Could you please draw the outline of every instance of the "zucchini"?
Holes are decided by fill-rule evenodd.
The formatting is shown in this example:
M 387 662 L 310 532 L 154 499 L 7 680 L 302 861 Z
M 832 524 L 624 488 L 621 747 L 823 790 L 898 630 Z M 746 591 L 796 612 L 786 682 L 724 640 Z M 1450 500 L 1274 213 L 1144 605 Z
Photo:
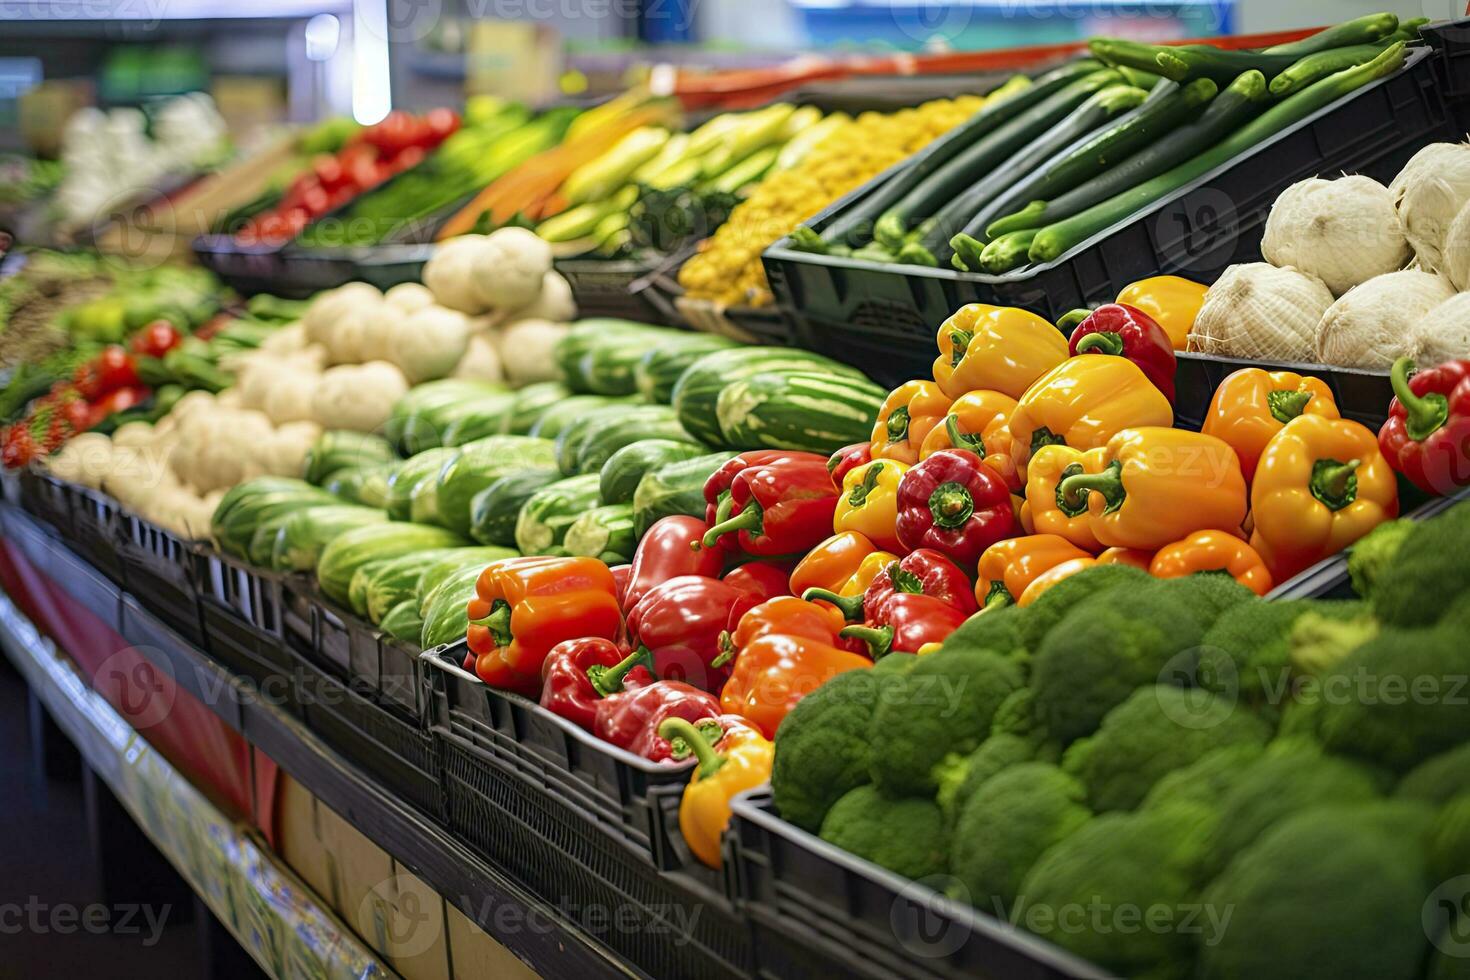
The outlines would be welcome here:
M 368 564 L 374 570 L 369 573 L 365 588 L 366 611 L 372 622 L 379 622 L 391 608 L 406 600 L 412 600 L 417 610 L 421 581 L 428 567 L 446 559 L 462 563 L 479 562 L 482 566 L 492 561 L 515 556 L 514 550 L 503 548 L 442 548 L 418 552 L 396 558 Z
M 322 485 L 339 470 L 395 461 L 397 457 L 388 441 L 380 436 L 352 431 L 330 430 L 319 436 L 307 454 L 304 466 L 304 479 L 311 484 Z
M 550 440 L 521 436 L 504 435 L 478 440 L 460 447 L 459 453 L 446 461 L 438 473 L 436 493 L 438 523 L 464 535 L 469 535 L 472 527 L 472 501 L 479 492 L 501 477 L 520 470 L 545 468 L 555 465 L 555 444 Z
M 956 259 L 962 254 L 966 255 L 968 264 L 966 268 L 970 271 L 996 275 L 1025 264 L 1028 260 L 1030 250 L 1039 229 L 1026 229 L 1004 235 L 987 244 L 976 254 L 971 254 L 965 241 L 957 242 Z
M 1033 81 L 1014 79 L 992 93 L 976 113 L 927 145 L 922 151 L 868 195 L 847 208 L 818 233 L 804 226 L 797 229 L 793 236 L 800 246 L 812 251 L 824 252 L 832 245 L 859 246 L 871 239 L 873 224 L 881 214 L 986 133 L 1028 110 L 1056 91 L 1098 69 L 1102 65 L 1093 59 L 1080 59 L 1039 76 Z
M 623 446 L 610 456 L 600 470 L 600 500 L 604 505 L 631 502 L 638 483 L 645 474 L 665 464 L 706 454 L 708 449 L 693 442 L 664 439 L 645 439 Z
M 815 373 L 774 373 L 759 374 L 730 383 L 720 394 L 717 411 L 725 444 L 735 448 L 777 448 L 829 454 L 844 446 L 870 438 L 877 415 L 888 392 L 870 381 Z
M 370 469 L 364 474 L 356 490 L 356 502 L 362 505 L 386 509 L 390 483 L 393 476 L 402 465 L 401 461 Z
M 719 452 L 684 460 L 668 463 L 648 473 L 640 480 L 633 497 L 634 534 L 641 539 L 651 526 L 663 517 L 680 514 L 702 518 L 706 517 L 706 504 L 703 493 L 704 485 L 713 473 L 737 454 L 733 452 Z
M 1263 53 L 1303 57 L 1331 49 L 1368 43 L 1385 38 L 1400 30 L 1401 26 L 1397 16 L 1391 13 L 1375 13 L 1356 18 L 1328 27 L 1305 38 L 1265 48 Z
M 419 642 L 423 626 L 423 621 L 419 614 L 417 601 L 409 599 L 401 602 L 386 613 L 378 623 L 381 631 L 394 639 L 402 642 L 415 644 Z
M 420 604 L 421 615 L 426 610 L 431 596 L 438 587 L 451 576 L 466 569 L 472 569 L 477 574 L 490 564 L 508 557 L 514 557 L 515 553 L 510 549 L 495 547 L 474 546 L 454 549 L 443 557 L 425 564 L 416 585 L 416 597 Z
M 515 393 L 515 399 L 507 419 L 505 430 L 507 434 L 528 434 L 531 428 L 546 410 L 570 397 L 571 393 L 567 387 L 559 382 L 550 381 L 531 384 L 519 389 Z
M 211 534 L 225 552 L 242 557 L 249 557 L 251 542 L 259 527 L 265 523 L 310 508 L 341 505 L 341 501 L 326 491 L 303 484 L 311 493 L 290 489 L 269 491 L 222 501 L 212 520 Z M 268 560 L 272 544 L 267 544 L 261 564 Z
M 625 447 L 648 439 L 662 439 L 688 444 L 694 443 L 670 408 L 660 406 L 667 414 L 661 415 L 632 415 L 619 418 L 589 430 L 578 451 L 576 468 L 579 473 L 600 472 L 614 454 Z M 702 452 L 709 447 L 699 447 Z
M 1286 97 L 1335 72 L 1369 62 L 1393 43 L 1397 43 L 1395 37 L 1387 40 L 1337 48 L 1308 55 L 1281 72 L 1270 81 L 1269 90 L 1272 95 L 1278 98 Z
M 739 346 L 735 340 L 713 334 L 689 333 L 672 337 L 645 353 L 635 368 L 635 381 L 639 395 L 651 403 L 668 404 L 679 375 L 697 359 L 707 353 Z
M 441 441 L 443 446 L 451 447 L 460 446 L 479 439 L 504 433 L 508 427 L 516 398 L 515 393 L 508 391 L 497 395 L 482 397 L 437 414 L 438 420 L 444 423 Z
M 336 537 L 322 550 L 316 569 L 318 582 L 324 594 L 339 602 L 347 601 L 352 576 L 360 566 L 369 562 L 437 548 L 462 547 L 469 543 L 444 528 L 398 522 L 386 522 L 355 528 Z
M 629 394 L 636 390 L 632 381 L 631 364 L 627 366 L 627 387 L 621 391 L 622 366 L 631 352 L 636 351 L 631 363 L 652 345 L 653 338 L 668 332 L 667 328 L 631 321 L 612 318 L 595 318 L 578 321 L 555 345 L 553 356 L 567 386 L 576 393 Z
M 449 575 L 431 592 L 424 597 L 420 609 L 423 624 L 420 639 L 421 646 L 425 650 L 464 639 L 468 626 L 467 603 L 476 596 L 476 583 L 483 569 L 483 565 L 459 568 Z
M 677 418 L 671 407 L 627 404 L 606 407 L 585 415 L 568 425 L 556 438 L 556 463 L 564 475 L 572 476 L 585 471 L 579 469 L 579 459 L 583 448 L 595 434 L 613 423 L 627 419 L 649 426 L 663 425 L 663 429 L 653 432 L 653 436 L 666 436 L 669 425 L 677 425 Z
M 541 438 L 556 439 L 566 426 L 588 414 L 610 405 L 627 403 L 628 399 L 616 399 L 592 395 L 578 395 L 563 399 L 560 403 L 545 409 L 530 429 L 528 434 Z
M 1221 91 L 1194 122 L 1177 128 L 1097 176 L 1055 199 L 1048 201 L 1033 201 L 1016 213 L 999 218 L 986 229 L 987 237 L 994 239 L 1014 231 L 1037 229 L 1076 214 L 1161 173 L 1218 143 L 1260 111 L 1263 103 L 1269 98 L 1264 77 L 1258 72 L 1246 72 Z
M 1399 70 L 1405 61 L 1405 42 L 1396 42 L 1371 62 L 1338 72 L 1275 104 L 1214 147 L 1178 165 L 1155 178 L 1038 232 L 1028 255 L 1032 262 L 1050 262 L 1078 245 L 1236 157 L 1313 113 L 1375 80 Z
M 367 596 L 368 584 L 372 575 L 396 559 L 379 559 L 360 566 L 353 574 L 349 582 L 348 597 L 348 605 L 355 615 L 362 617 L 368 617 L 368 605 Z
M 379 509 L 356 506 L 319 507 L 293 513 L 283 522 L 275 533 L 268 558 L 270 567 L 277 570 L 304 572 L 314 569 L 324 547 L 343 533 L 356 528 L 388 521 L 387 514 Z
M 874 240 L 893 251 L 902 247 L 913 224 L 931 215 L 1035 140 L 1041 137 L 1096 92 L 1108 85 L 1119 83 L 1122 77 L 1111 69 L 1101 69 L 1076 80 L 1005 123 L 994 127 L 898 200 L 878 218 L 874 228 Z
M 520 510 L 534 493 L 564 478 L 558 469 L 548 467 L 543 469 L 526 469 L 502 476 L 476 494 L 471 503 L 471 521 L 469 534 L 474 540 L 483 544 L 515 547 L 515 528 Z
M 1147 97 L 1147 91 L 1125 85 L 1110 85 L 1095 92 L 1062 119 L 1049 127 L 952 199 L 920 226 L 917 242 L 905 246 L 901 259 L 912 259 L 920 248 L 929 254 L 920 263 L 937 265 L 950 255 L 950 238 L 977 222 L 976 213 L 988 214 L 989 206 L 995 199 L 1051 157 L 1091 134 L 1118 114 L 1138 107 Z
M 825 372 L 846 377 L 863 378 L 862 373 L 856 369 L 813 352 L 779 347 L 744 346 L 703 355 L 688 367 L 676 383 L 670 400 L 682 426 L 695 440 L 710 445 L 723 445 L 723 438 L 719 424 L 717 406 L 720 393 L 727 384 L 760 373 L 774 371 Z
M 532 494 L 526 501 L 519 513 L 515 530 L 516 546 L 525 555 L 547 554 L 563 545 L 566 534 L 572 523 L 585 511 L 598 506 L 599 478 L 597 474 L 588 474 L 564 479 L 548 485 Z
M 437 488 L 438 475 L 444 464 L 461 451 L 453 448 L 435 448 L 418 453 L 403 462 L 389 480 L 385 508 L 393 520 L 402 521 L 412 520 L 415 509 L 423 515 L 434 509 L 424 495 Z
M 422 450 L 439 446 L 442 435 L 442 426 L 435 417 L 440 413 L 479 398 L 504 392 L 506 387 L 495 383 L 456 379 L 445 379 L 421 384 L 411 389 L 395 403 L 383 427 L 383 434 L 401 455 L 410 456 Z
M 372 494 L 374 490 L 368 487 L 371 482 L 375 487 L 378 482 L 378 475 L 381 474 L 381 486 L 386 489 L 387 480 L 399 463 L 391 463 L 351 467 L 337 470 L 323 484 L 324 489 L 347 502 L 379 507 L 384 506 L 381 499 L 369 501 L 363 499 L 364 492 Z
M 581 514 L 567 530 L 563 544 L 568 554 L 598 558 L 611 566 L 631 562 L 637 541 L 634 530 L 633 507 L 631 502 L 595 507 Z

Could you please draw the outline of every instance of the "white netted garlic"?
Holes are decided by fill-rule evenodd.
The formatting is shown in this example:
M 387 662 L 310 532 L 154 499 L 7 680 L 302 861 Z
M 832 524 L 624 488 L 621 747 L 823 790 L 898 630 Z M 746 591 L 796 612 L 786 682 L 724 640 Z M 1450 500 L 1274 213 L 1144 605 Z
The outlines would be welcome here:
M 1470 198 L 1470 143 L 1439 143 L 1427 146 L 1415 155 L 1390 185 L 1406 238 L 1424 270 L 1435 272 L 1442 271 L 1444 259 L 1443 251 L 1453 221 Z
M 1250 263 L 1229 267 L 1209 290 L 1189 335 L 1189 350 L 1228 356 L 1278 361 L 1311 361 L 1317 327 L 1323 313 L 1333 302 L 1332 294 L 1320 279 L 1292 268 L 1279 268 L 1267 263 Z
M 1316 353 L 1324 364 L 1377 370 L 1386 368 L 1397 358 L 1410 353 L 1411 335 L 1421 320 L 1435 307 L 1451 298 L 1455 292 L 1448 280 L 1440 276 L 1417 270 L 1404 270 L 1377 277 L 1347 292 L 1325 312 L 1317 330 Z

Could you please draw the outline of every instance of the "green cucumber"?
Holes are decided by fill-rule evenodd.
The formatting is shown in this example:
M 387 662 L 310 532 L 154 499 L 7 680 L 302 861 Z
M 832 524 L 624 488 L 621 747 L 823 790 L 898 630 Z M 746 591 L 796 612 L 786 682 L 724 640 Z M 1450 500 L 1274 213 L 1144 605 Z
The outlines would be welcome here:
M 381 631 L 396 640 L 406 643 L 418 644 L 424 624 L 418 609 L 418 603 L 411 598 L 400 602 L 382 616 L 378 623 Z
M 437 418 L 446 423 L 441 440 L 443 446 L 453 447 L 506 432 L 516 400 L 516 393 L 508 391 L 499 395 L 483 397 L 467 403 L 458 408 L 440 413 Z
M 964 256 L 965 270 L 992 275 L 998 275 L 1027 263 L 1038 229 L 1027 229 L 1000 236 L 987 244 L 976 255 L 971 245 L 974 239 L 964 240 L 957 237 L 956 246 L 956 260 Z
M 412 553 L 394 558 L 376 560 L 361 566 L 353 575 L 349 588 L 349 601 L 354 612 L 376 623 L 394 606 L 406 599 L 413 599 L 416 594 L 417 583 L 425 564 L 454 553 L 461 549 L 445 548 Z
M 593 318 L 579 321 L 556 343 L 553 356 L 567 386 L 578 393 L 630 394 L 636 389 L 632 382 L 631 365 L 627 366 L 628 387 L 624 390 L 605 390 L 618 387 L 618 380 L 622 375 L 620 354 L 627 355 L 636 350 L 638 357 L 653 344 L 658 336 L 668 332 L 668 328 L 662 328 L 649 324 L 612 318 Z
M 1031 246 L 1029 257 L 1032 262 L 1049 262 L 1100 233 L 1276 135 L 1316 111 L 1401 68 L 1405 60 L 1405 42 L 1397 42 L 1371 62 L 1341 71 L 1274 105 L 1209 150 L 1140 185 L 1096 205 L 1075 216 L 1042 229 Z
M 476 585 L 484 565 L 473 565 L 456 569 L 421 600 L 420 612 L 423 623 L 420 638 L 421 649 L 427 650 L 464 639 L 468 628 L 468 602 L 476 596 Z
M 393 520 L 402 521 L 412 520 L 416 507 L 422 513 L 432 509 L 423 497 L 425 493 L 436 488 L 438 475 L 443 466 L 460 451 L 456 448 L 435 448 L 418 453 L 403 462 L 389 480 L 387 490 L 386 509 Z
M 577 456 L 576 471 L 582 473 L 600 472 L 615 453 L 632 444 L 651 439 L 670 440 L 686 444 L 694 444 L 693 440 L 678 421 L 671 408 L 667 408 L 667 416 L 644 416 L 632 415 L 612 420 L 604 425 L 592 428 L 582 442 Z M 709 447 L 698 447 L 704 452 Z
M 572 476 L 584 472 L 579 465 L 580 453 L 593 435 L 615 422 L 627 419 L 649 426 L 677 424 L 677 419 L 671 407 L 637 404 L 607 406 L 575 420 L 560 432 L 556 440 L 556 463 L 565 476 Z M 665 435 L 665 430 L 654 434 Z
M 436 548 L 462 547 L 469 544 L 450 531 L 436 527 L 399 522 L 387 522 L 358 527 L 339 535 L 324 547 L 316 567 L 316 576 L 320 587 L 327 596 L 339 602 L 347 601 L 351 580 L 357 569 L 366 563 Z
M 572 523 L 584 512 L 598 505 L 599 478 L 596 473 L 567 478 L 548 485 L 537 491 L 528 498 L 519 513 L 515 530 L 516 546 L 525 555 L 547 554 L 563 545 L 566 534 Z
M 396 559 L 380 559 L 365 564 L 357 568 L 350 580 L 348 594 L 348 605 L 355 615 L 362 617 L 368 617 L 368 585 L 372 575 Z
M 559 382 L 549 381 L 531 384 L 517 390 L 511 412 L 507 418 L 505 432 L 509 434 L 527 434 L 546 410 L 570 397 L 570 389 Z
M 578 395 L 563 399 L 559 403 L 544 410 L 529 430 L 528 434 L 540 438 L 556 439 L 564 428 L 580 418 L 609 406 L 629 403 L 631 399 L 617 399 L 593 395 Z
M 631 502 L 639 482 L 645 474 L 665 464 L 707 454 L 707 448 L 692 442 L 657 438 L 640 440 L 624 446 L 613 453 L 600 469 L 600 500 L 604 505 Z
M 1263 49 L 1266 54 L 1302 57 L 1332 49 L 1368 43 L 1388 37 L 1401 28 L 1400 20 L 1393 13 L 1375 13 L 1356 18 L 1331 26 L 1299 40 L 1276 45 Z
M 402 461 L 368 469 L 356 486 L 356 502 L 362 505 L 386 509 L 390 484 L 393 476 L 402 465 Z
M 702 356 L 687 368 L 676 383 L 670 400 L 683 427 L 697 441 L 710 445 L 723 445 L 723 438 L 719 423 L 717 406 L 720 393 L 727 384 L 761 373 L 779 371 L 825 372 L 846 377 L 863 378 L 862 373 L 856 369 L 813 352 L 787 348 L 750 346 L 718 351 Z
M 320 435 L 307 454 L 304 469 L 304 480 L 315 485 L 322 485 L 339 470 L 396 461 L 397 457 L 388 441 L 379 436 L 352 431 L 330 430 Z
M 1194 122 L 1176 128 L 1107 170 L 1053 200 L 1031 202 L 1016 213 L 999 218 L 987 227 L 985 235 L 992 240 L 1009 233 L 1029 229 L 1037 229 L 1072 216 L 1156 176 L 1217 144 L 1259 112 L 1269 97 L 1264 77 L 1258 72 L 1245 72 L 1219 93 Z
M 386 512 L 379 509 L 359 506 L 344 505 L 337 507 L 317 507 L 293 512 L 280 525 L 273 538 L 268 555 L 264 555 L 272 569 L 283 571 L 305 572 L 314 569 L 324 547 L 346 531 L 371 524 L 387 522 Z
M 338 469 L 324 482 L 323 487 L 346 502 L 378 507 L 384 507 L 384 501 L 381 497 L 372 500 L 364 499 L 365 494 L 372 495 L 380 486 L 385 492 L 388 479 L 400 463 L 395 462 Z
M 1258 70 L 1269 79 L 1295 62 L 1301 56 L 1289 54 L 1271 54 L 1254 50 L 1231 50 L 1205 44 L 1177 45 L 1151 45 L 1105 38 L 1090 41 L 1089 46 L 1095 55 L 1107 62 L 1127 65 L 1156 73 L 1179 82 L 1205 77 L 1225 85 L 1245 71 Z
M 740 346 L 734 340 L 714 334 L 689 333 L 678 335 L 645 352 L 635 369 L 635 381 L 639 395 L 651 403 L 666 404 L 670 402 L 674 386 L 682 372 L 704 354 Z
M 648 473 L 640 480 L 633 497 L 634 532 L 640 539 L 654 523 L 666 516 L 683 515 L 705 518 L 706 504 L 703 494 L 704 485 L 713 473 L 737 454 L 730 452 L 718 452 L 684 460 L 668 463 Z
M 401 455 L 410 456 L 424 449 L 441 446 L 443 426 L 436 420 L 437 414 L 481 397 L 506 392 L 505 386 L 492 383 L 457 379 L 444 379 L 421 384 L 411 389 L 395 403 L 383 427 L 383 434 Z
M 1393 37 L 1380 41 L 1331 49 L 1307 55 L 1271 79 L 1269 90 L 1274 97 L 1283 98 L 1303 89 L 1312 83 L 1344 69 L 1367 63 L 1396 41 Z
M 717 410 L 725 444 L 734 448 L 775 448 L 830 454 L 844 446 L 869 438 L 887 391 L 870 381 L 815 373 L 792 373 L 777 372 L 759 374 L 733 382 L 720 393 Z
M 471 518 L 470 535 L 474 540 L 487 545 L 515 547 L 515 528 L 520 510 L 533 494 L 551 484 L 564 478 L 554 466 L 542 469 L 522 470 L 502 476 L 477 493 L 471 503 Z
M 555 442 L 527 436 L 501 435 L 478 440 L 460 447 L 460 452 L 446 461 L 438 472 L 436 493 L 439 523 L 463 535 L 470 535 L 472 527 L 472 501 L 477 494 L 496 480 L 517 471 L 546 468 L 555 465 Z
M 598 558 L 610 565 L 631 562 L 637 542 L 634 527 L 632 503 L 623 503 L 595 507 L 581 514 L 567 530 L 563 546 L 569 554 Z

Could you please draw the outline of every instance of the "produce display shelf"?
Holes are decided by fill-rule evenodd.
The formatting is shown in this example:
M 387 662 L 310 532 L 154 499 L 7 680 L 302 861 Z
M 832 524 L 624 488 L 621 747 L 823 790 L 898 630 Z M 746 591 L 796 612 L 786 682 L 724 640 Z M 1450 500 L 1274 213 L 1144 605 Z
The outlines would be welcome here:
M 1388 372 L 1336 367 L 1311 363 L 1271 362 L 1179 351 L 1176 355 L 1175 426 L 1195 430 L 1201 429 L 1216 390 L 1227 376 L 1237 371 L 1250 368 L 1273 372 L 1288 372 L 1317 377 L 1329 386 L 1341 416 L 1361 423 L 1376 431 L 1387 418 L 1390 402 L 1394 396 Z
M 176 682 L 273 759 L 305 787 L 542 975 L 589 977 L 637 976 L 640 971 L 616 955 L 602 938 L 583 929 L 551 903 L 533 894 L 507 871 L 489 864 L 414 806 L 400 798 L 332 748 L 271 697 L 263 697 L 257 684 L 236 674 L 175 633 L 115 585 L 90 571 L 85 561 L 31 516 L 8 502 L 0 506 L 0 525 L 25 556 L 61 586 L 91 608 L 162 670 L 170 671 Z M 505 923 L 547 923 L 551 928 L 519 928 Z M 515 915 L 495 913 L 502 906 L 515 910 Z M 105 587 L 109 605 L 95 589 Z

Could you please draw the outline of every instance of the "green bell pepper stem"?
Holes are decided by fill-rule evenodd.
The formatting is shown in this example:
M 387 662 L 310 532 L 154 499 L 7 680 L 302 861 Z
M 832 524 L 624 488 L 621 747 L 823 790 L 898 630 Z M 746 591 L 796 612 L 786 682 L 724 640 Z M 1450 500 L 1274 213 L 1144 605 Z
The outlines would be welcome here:
M 944 528 L 955 528 L 963 526 L 974 512 L 974 502 L 973 497 L 967 488 L 961 484 L 952 481 L 939 485 L 929 496 L 929 508 L 935 524 Z
M 720 493 L 717 499 L 715 518 L 716 522 L 722 522 L 728 519 L 733 508 L 733 499 L 729 490 L 725 490 Z
M 951 414 L 946 417 L 945 426 L 948 437 L 953 447 L 970 451 L 975 453 L 983 459 L 986 453 L 981 436 L 976 433 L 965 433 L 960 430 L 958 416 Z
M 1313 396 L 1311 392 L 1296 390 L 1274 390 L 1267 395 L 1267 405 L 1272 417 L 1284 424 L 1301 415 Z
M 508 646 L 513 640 L 513 635 L 511 631 L 511 607 L 505 599 L 496 599 L 492 604 L 491 612 L 483 619 L 471 621 L 471 625 L 485 626 L 491 633 L 498 647 Z
M 894 632 L 892 626 L 873 627 L 858 625 L 846 627 L 840 631 L 839 635 L 843 637 L 860 639 L 867 644 L 871 658 L 876 661 L 891 651 Z
M 759 535 L 763 526 L 763 515 L 760 507 L 752 500 L 741 513 L 721 521 L 710 528 L 702 538 L 702 544 L 706 547 L 714 547 L 724 534 L 745 531 Z
M 1309 484 L 1310 490 L 1314 497 L 1332 510 L 1339 510 L 1351 503 L 1356 498 L 1357 486 L 1356 470 L 1362 462 L 1358 458 L 1345 462 L 1329 459 L 1320 459 L 1315 462 Z
M 733 636 L 728 629 L 720 632 L 717 643 L 720 653 L 709 663 L 712 668 L 722 667 L 731 661 L 739 651 L 733 640 Z
M 887 437 L 890 442 L 902 441 L 907 435 L 910 423 L 910 411 L 907 405 L 899 407 L 892 412 L 886 421 L 886 429 Z
M 1084 308 L 1078 308 L 1063 314 L 1056 322 L 1057 329 L 1064 334 L 1068 335 L 1088 317 L 1094 311 Z
M 1406 413 L 1405 430 L 1410 439 L 1420 443 L 1444 425 L 1448 418 L 1448 400 L 1443 394 L 1429 393 L 1423 396 L 1416 395 L 1408 383 L 1414 367 L 1413 358 L 1404 357 L 1395 360 L 1390 373 L 1391 385 L 1395 396 Z
M 950 342 L 952 347 L 951 362 L 951 367 L 957 367 L 967 352 L 968 346 L 973 339 L 973 333 L 957 328 L 953 328 L 950 333 Z
M 1058 498 L 1073 509 L 1086 504 L 1088 494 L 1092 492 L 1101 493 L 1107 502 L 1104 513 L 1112 513 L 1120 507 L 1126 498 L 1126 492 L 1121 479 L 1121 463 L 1114 461 L 1100 473 L 1077 473 L 1062 480 L 1057 489 Z
M 848 504 L 854 508 L 859 508 L 864 505 L 869 494 L 876 489 L 878 479 L 883 467 L 882 462 L 874 462 L 868 466 L 862 481 L 852 489 L 848 496 Z M 901 433 L 897 438 L 901 440 L 904 436 Z M 892 438 L 892 431 L 890 427 L 890 438 Z
M 634 668 L 641 665 L 657 678 L 654 659 L 650 650 L 645 646 L 640 646 L 637 650 L 613 666 L 593 665 L 586 671 L 589 682 L 600 697 L 605 697 L 622 691 L 626 675 Z
M 998 608 L 1013 604 L 1014 598 L 1002 581 L 997 580 L 992 582 L 982 605 L 982 611 Z
M 1077 341 L 1076 354 L 1095 352 L 1108 355 L 1122 355 L 1124 351 L 1124 344 L 1121 337 L 1116 332 L 1098 331 L 1086 335 Z
M 837 607 L 847 621 L 855 623 L 861 620 L 863 615 L 863 594 L 851 596 L 842 596 L 829 590 L 814 587 L 806 590 L 802 595 L 802 599 L 809 602 L 819 600 L 828 602 Z
M 691 749 L 698 760 L 695 771 L 700 778 L 709 778 L 728 760 L 716 752 L 704 732 L 687 720 L 680 718 L 669 718 L 660 724 L 658 734 L 672 743 L 679 739 Z

